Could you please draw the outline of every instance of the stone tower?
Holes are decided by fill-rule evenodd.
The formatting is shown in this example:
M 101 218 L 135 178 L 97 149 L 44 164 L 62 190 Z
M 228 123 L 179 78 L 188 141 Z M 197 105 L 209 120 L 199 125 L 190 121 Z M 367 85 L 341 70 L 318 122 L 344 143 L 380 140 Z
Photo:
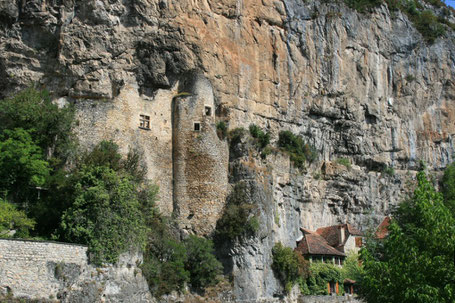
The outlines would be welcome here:
M 189 233 L 204 235 L 210 234 L 214 229 L 217 221 L 222 213 L 227 192 L 228 176 L 228 147 L 226 142 L 219 139 L 216 132 L 215 117 L 215 106 L 213 92 L 211 84 L 204 76 L 193 73 L 186 76 L 179 85 L 179 93 L 173 100 L 172 108 L 173 178 L 173 192 L 174 214 L 181 228 Z

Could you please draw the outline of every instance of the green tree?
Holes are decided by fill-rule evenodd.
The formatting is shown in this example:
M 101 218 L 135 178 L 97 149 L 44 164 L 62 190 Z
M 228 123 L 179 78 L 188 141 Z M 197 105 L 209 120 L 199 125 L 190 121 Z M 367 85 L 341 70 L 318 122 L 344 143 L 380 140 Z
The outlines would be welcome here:
M 455 240 L 455 221 L 448 208 L 444 205 L 442 195 L 436 191 L 427 178 L 424 172 L 419 172 L 417 176 L 417 186 L 412 197 L 400 204 L 389 227 L 389 234 L 384 242 L 381 253 L 371 252 L 368 246 L 361 251 L 365 272 L 362 281 L 362 295 L 369 303 L 382 302 L 455 302 L 455 266 L 454 262 Z
M 305 280 L 309 275 L 309 266 L 308 261 L 305 260 L 301 254 L 293 250 L 292 248 L 284 246 L 279 242 L 274 245 L 272 252 L 273 259 L 272 268 L 275 274 L 285 288 L 286 292 L 289 292 L 295 283 L 300 279 Z
M 234 187 L 232 192 L 228 198 L 228 202 L 225 208 L 222 216 L 217 222 L 215 233 L 215 242 L 218 244 L 228 241 L 233 241 L 241 236 L 250 236 L 255 234 L 259 227 L 259 223 L 255 213 L 257 206 L 253 204 L 248 203 L 249 199 L 247 185 L 244 183 L 237 183 Z
M 35 223 L 33 219 L 28 218 L 24 212 L 16 209 L 14 205 L 1 198 L 0 199 L 0 237 L 9 237 L 12 230 L 14 232 L 13 237 L 24 237 L 28 236 L 29 230 L 34 228 Z
M 25 130 L 21 128 L 17 128 L 13 130 L 4 130 L 0 136 L 0 191 L 6 192 L 10 193 L 9 197 L 16 203 L 21 204 L 25 204 L 27 199 L 31 192 L 36 193 L 35 187 L 43 186 L 49 176 L 50 169 L 47 161 L 44 161 L 40 147 L 35 144 L 30 134 Z
M 184 288 L 185 284 L 190 281 L 190 272 L 184 268 L 187 261 L 186 249 L 184 245 L 176 240 L 171 238 L 159 238 L 159 241 L 155 241 L 149 244 L 149 248 L 146 253 L 142 267 L 143 272 L 149 284 L 151 291 L 158 297 L 176 290 L 181 292 Z M 159 249 L 156 248 L 155 245 L 159 245 Z
M 61 108 L 52 102 L 47 92 L 29 88 L 12 97 L 0 101 L 0 135 L 4 149 L 9 149 L 0 153 L 0 181 L 0 191 L 8 191 L 8 199 L 26 211 L 28 216 L 34 218 L 37 223 L 33 233 L 40 236 L 50 237 L 59 224 L 62 213 L 68 206 L 72 191 L 69 187 L 67 177 L 68 173 L 65 168 L 67 161 L 74 153 L 76 144 L 71 130 L 74 114 L 72 105 Z
M 359 283 L 361 283 L 362 278 L 364 273 L 363 267 L 359 261 L 359 254 L 355 253 L 349 253 L 345 261 L 344 262 L 342 270 L 343 276 L 343 278 L 347 278 L 355 281 Z
M 217 283 L 217 275 L 221 274 L 222 270 L 222 264 L 215 258 L 213 242 L 207 239 L 192 235 L 185 239 L 184 244 L 186 249 L 186 253 L 188 258 L 185 264 L 185 268 L 190 274 L 190 282 L 192 287 L 200 289 Z
M 443 178 L 442 181 L 442 192 L 444 197 L 444 201 L 446 205 L 450 210 L 453 216 L 455 217 L 455 163 L 450 164 L 452 165 L 447 166 L 444 172 Z
M 52 157 L 56 163 L 63 165 L 64 160 L 71 153 L 74 140 L 71 130 L 74 114 L 74 110 L 72 106 L 68 106 L 60 108 L 52 102 L 48 92 L 44 90 L 40 91 L 33 88 L 29 88 L 10 98 L 0 101 L 0 129 L 0 133 L 8 129 L 22 128 L 28 131 L 32 136 L 37 145 L 40 146 L 48 161 Z
M 141 206 L 138 196 L 138 190 L 137 185 L 129 175 L 123 175 L 106 166 L 85 166 L 78 175 L 78 181 L 75 185 L 75 196 L 74 203 L 64 214 L 62 218 L 62 226 L 63 238 L 67 241 L 89 245 L 89 250 L 93 255 L 92 262 L 99 264 L 103 262 L 113 263 L 117 261 L 119 254 L 132 247 L 142 248 L 145 244 L 145 237 L 146 231 L 144 218 L 141 212 Z

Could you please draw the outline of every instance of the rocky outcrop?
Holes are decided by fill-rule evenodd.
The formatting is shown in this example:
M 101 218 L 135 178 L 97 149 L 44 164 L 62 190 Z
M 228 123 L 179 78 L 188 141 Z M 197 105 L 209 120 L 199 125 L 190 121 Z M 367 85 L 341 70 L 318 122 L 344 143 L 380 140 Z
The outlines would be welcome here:
M 285 153 L 277 152 L 263 159 L 242 152 L 243 165 L 232 160 L 230 178 L 246 179 L 253 193 L 251 197 L 262 204 L 260 236 L 244 245 L 235 246 L 231 253 L 237 297 L 245 299 L 269 297 L 281 291 L 270 270 L 270 249 L 277 240 L 293 247 L 301 226 L 312 229 L 322 226 L 348 222 L 360 228 L 369 222 L 377 223 L 402 197 L 404 185 L 414 174 L 423 159 L 431 170 L 439 171 L 454 159 L 455 109 L 455 60 L 454 33 L 450 31 L 430 45 L 426 42 L 405 15 L 398 11 L 392 14 L 384 4 L 370 13 L 360 14 L 339 3 L 326 1 L 264 0 L 203 0 L 122 0 L 45 0 L 12 2 L 3 0 L 0 5 L 0 95 L 5 96 L 34 83 L 49 90 L 61 104 L 75 103 L 79 122 L 75 129 L 83 146 L 91 146 L 101 139 L 115 139 L 125 154 L 131 147 L 143 151 L 149 177 L 160 186 L 160 208 L 166 215 L 175 212 L 173 165 L 172 99 L 179 93 L 179 85 L 188 71 L 196 71 L 206 77 L 213 88 L 216 121 L 225 120 L 231 129 L 254 123 L 272 133 L 272 145 L 276 142 L 280 130 L 290 130 L 300 135 L 318 151 L 318 160 L 301 172 L 294 167 Z M 141 115 L 150 117 L 151 129 L 139 128 Z M 220 164 L 228 157 L 219 152 Z M 182 208 L 182 217 L 192 215 Z

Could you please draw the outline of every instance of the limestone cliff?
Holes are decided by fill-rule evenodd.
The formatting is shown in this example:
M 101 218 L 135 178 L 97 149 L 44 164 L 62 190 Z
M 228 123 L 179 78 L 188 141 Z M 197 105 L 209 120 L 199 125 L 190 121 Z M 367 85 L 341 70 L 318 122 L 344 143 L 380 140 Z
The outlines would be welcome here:
M 404 14 L 399 11 L 391 13 L 384 4 L 370 13 L 361 14 L 336 1 L 256 0 L 54 0 L 16 1 L 0 0 L 0 96 L 6 96 L 35 82 L 49 89 L 59 103 L 75 103 L 79 122 L 75 130 L 84 146 L 92 146 L 101 139 L 114 139 L 126 153 L 131 146 L 143 151 L 150 178 L 160 186 L 160 208 L 166 214 L 174 213 L 182 219 L 182 228 L 190 232 L 211 233 L 229 188 L 227 164 L 228 158 L 226 142 L 214 136 L 215 121 L 226 121 L 231 129 L 254 123 L 271 132 L 273 145 L 280 130 L 290 130 L 301 135 L 317 149 L 319 158 L 302 173 L 293 167 L 287 155 L 278 152 L 261 159 L 248 149 L 248 142 L 240 143 L 238 154 L 230 159 L 229 182 L 248 182 L 251 199 L 259 204 L 261 225 L 258 237 L 243 245 L 235 245 L 229 253 L 237 298 L 243 300 L 270 298 L 281 290 L 270 268 L 270 249 L 277 240 L 294 247 L 301 226 L 313 229 L 324 225 L 347 222 L 360 227 L 370 220 L 377 222 L 400 200 L 405 181 L 412 177 L 422 159 L 436 172 L 454 160 L 455 108 L 455 35 L 451 30 L 432 44 L 427 43 Z M 188 144 L 176 149 L 185 133 L 176 133 L 176 113 L 195 109 L 201 118 L 192 118 L 180 126 L 196 131 L 194 122 L 207 131 L 201 142 Z M 209 88 L 187 92 L 183 83 L 188 74 L 207 79 Z M 195 213 L 202 205 L 208 205 L 211 220 Z M 199 103 L 189 108 L 174 106 L 177 99 Z M 336 162 L 341 157 L 351 162 L 351 169 Z M 207 122 L 205 105 L 214 106 Z M 202 173 L 197 173 L 198 161 L 204 164 Z M 195 185 L 193 177 L 200 178 L 201 189 Z M 188 134 L 187 138 L 197 139 L 198 135 Z M 393 167 L 394 175 L 384 172 Z

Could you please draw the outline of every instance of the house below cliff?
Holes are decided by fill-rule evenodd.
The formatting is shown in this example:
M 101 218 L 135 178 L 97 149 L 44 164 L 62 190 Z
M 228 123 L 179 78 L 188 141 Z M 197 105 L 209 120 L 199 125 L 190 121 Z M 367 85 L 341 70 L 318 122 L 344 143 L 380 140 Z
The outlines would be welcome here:
M 311 262 L 316 261 L 321 261 L 327 263 L 332 263 L 336 265 L 342 266 L 347 254 L 350 252 L 358 252 L 362 245 L 363 233 L 349 224 L 339 224 L 341 225 L 336 225 L 318 228 L 315 232 L 302 228 L 302 238 L 298 240 L 296 250 L 298 251 Z

